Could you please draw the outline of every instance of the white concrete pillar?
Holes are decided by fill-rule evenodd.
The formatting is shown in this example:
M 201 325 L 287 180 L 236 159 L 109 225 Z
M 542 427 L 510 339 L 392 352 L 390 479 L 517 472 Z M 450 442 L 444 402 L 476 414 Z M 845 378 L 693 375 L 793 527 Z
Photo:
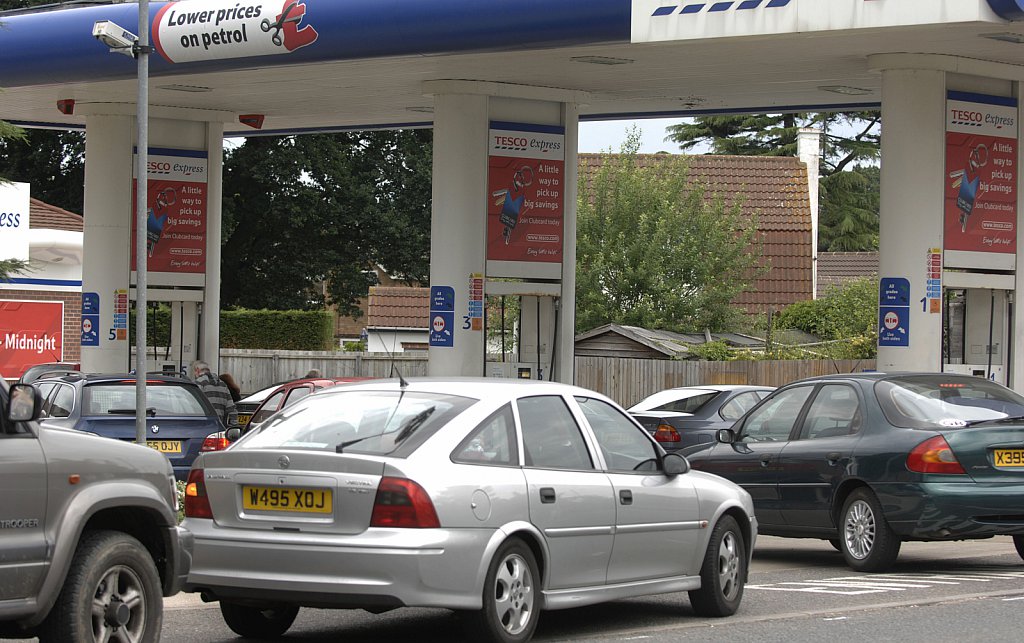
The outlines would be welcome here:
M 201 358 L 209 364 L 213 372 L 219 372 L 219 353 L 220 349 L 219 323 L 221 270 L 221 258 L 223 171 L 223 123 L 217 122 L 206 123 L 206 148 L 208 155 L 207 217 L 206 278 L 204 293 L 200 351 Z
M 811 246 L 812 260 L 812 297 L 817 299 L 817 288 L 819 208 L 819 186 L 821 147 L 820 142 L 822 130 L 812 128 L 800 128 L 797 137 L 798 157 L 806 166 L 812 229 L 812 242 Z
M 114 316 L 117 291 L 123 291 L 126 305 L 129 285 L 130 232 L 132 205 L 132 149 L 136 124 L 133 115 L 87 115 L 83 245 L 84 251 L 82 271 L 83 293 L 97 293 L 99 314 L 98 335 L 99 346 L 82 346 L 81 367 L 84 372 L 126 372 L 129 367 L 129 342 L 125 323 L 123 337 L 118 338 Z
M 488 118 L 489 96 L 446 93 L 434 95 L 433 159 L 430 286 L 451 286 L 455 292 L 454 336 L 452 347 L 429 347 L 428 352 L 428 376 L 478 376 L 484 373 L 484 332 L 463 329 L 462 316 L 467 306 L 471 274 L 483 274 L 485 269 L 486 227 L 486 197 Z
M 428 374 L 434 376 L 479 376 L 485 374 L 486 334 L 482 331 L 464 327 L 463 318 L 467 310 L 472 275 L 486 275 L 488 293 L 537 294 L 559 297 L 559 315 L 540 333 L 552 333 L 556 342 L 554 379 L 571 383 L 573 379 L 574 308 L 578 106 L 586 97 L 585 93 L 487 82 L 441 80 L 425 82 L 424 93 L 434 96 L 434 141 L 431 242 L 431 286 L 451 286 L 456 294 L 452 346 L 430 346 Z M 489 129 L 492 121 L 564 128 L 562 251 L 561 263 L 536 262 L 510 267 L 515 262 L 487 260 L 487 226 Z M 512 276 L 522 280 L 523 286 L 494 281 Z
M 945 139 L 945 72 L 936 70 L 891 69 L 882 71 L 882 113 L 880 251 L 879 277 L 884 278 L 904 278 L 909 281 L 910 289 L 907 326 L 909 341 L 907 346 L 879 346 L 877 363 L 878 370 L 917 370 L 940 371 L 941 364 L 942 315 L 923 311 L 920 300 L 926 296 L 926 260 L 930 248 L 942 248 Z

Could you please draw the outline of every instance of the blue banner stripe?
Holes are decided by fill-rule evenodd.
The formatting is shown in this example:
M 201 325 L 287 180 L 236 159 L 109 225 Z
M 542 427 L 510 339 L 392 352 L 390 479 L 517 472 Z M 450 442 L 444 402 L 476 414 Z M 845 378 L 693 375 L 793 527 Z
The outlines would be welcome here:
M 988 0 L 988 4 L 996 14 L 1005 19 L 1011 21 L 1019 21 L 1024 19 L 1024 0 Z
M 490 129 L 513 131 L 523 131 L 539 133 L 560 134 L 565 134 L 565 128 L 561 126 L 556 126 L 500 121 L 490 121 Z
M 625 0 L 588 0 L 584 5 L 578 0 L 437 0 L 305 0 L 305 22 L 320 33 L 316 42 L 286 54 L 171 64 L 158 55 L 150 56 L 150 75 L 156 77 L 201 72 L 218 72 L 249 68 L 387 57 L 487 51 L 515 51 L 549 47 L 569 47 L 592 44 L 630 43 L 631 3 Z M 110 55 L 108 48 L 91 36 L 96 20 L 108 20 L 134 31 L 138 25 L 138 4 L 119 3 L 4 16 L 0 35 L 0 85 L 7 87 L 137 78 L 137 62 L 129 57 Z M 150 2 L 150 14 L 153 19 L 167 2 Z
M 677 6 L 668 6 L 660 7 L 655 10 L 651 16 L 656 17 L 672 14 L 676 10 Z
M 771 1 L 767 4 L 767 8 L 772 8 L 783 7 L 789 4 L 792 0 L 769 0 Z
M 698 13 L 707 5 L 703 4 L 691 4 L 693 5 L 688 5 L 683 8 L 680 13 L 683 14 L 689 14 Z
M 1018 103 L 1016 98 L 986 95 L 967 92 L 953 91 L 947 91 L 947 99 L 954 100 L 1009 107 L 1016 107 Z
M 684 15 L 702 13 L 706 8 L 707 13 L 758 9 L 762 7 L 766 9 L 784 7 L 790 4 L 793 0 L 768 0 L 766 5 L 764 0 L 743 0 L 739 2 L 732 0 L 725 0 L 720 2 L 710 3 L 696 3 L 684 5 L 679 11 L 679 15 Z M 671 15 L 676 11 L 677 5 L 659 7 L 652 13 L 652 17 L 662 17 Z
M 740 10 L 755 9 L 760 5 L 763 0 L 746 0 L 741 3 L 737 9 Z
M 714 4 L 710 7 L 709 12 L 720 12 L 729 10 L 732 6 L 734 2 L 719 2 Z
M 5 281 L 5 283 L 24 285 L 41 285 L 58 286 L 81 287 L 83 283 L 79 280 L 36 279 L 26 278 L 10 278 Z

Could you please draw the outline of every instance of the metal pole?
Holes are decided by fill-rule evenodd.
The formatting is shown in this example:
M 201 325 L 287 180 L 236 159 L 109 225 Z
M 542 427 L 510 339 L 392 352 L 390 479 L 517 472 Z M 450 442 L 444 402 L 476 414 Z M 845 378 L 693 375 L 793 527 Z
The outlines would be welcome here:
M 138 0 L 138 42 L 135 50 L 138 64 L 136 184 L 135 220 L 136 226 L 136 241 L 135 245 L 136 267 L 136 442 L 145 446 L 147 413 L 146 388 L 147 294 L 148 281 L 147 222 L 148 174 L 148 80 L 149 58 L 149 0 Z

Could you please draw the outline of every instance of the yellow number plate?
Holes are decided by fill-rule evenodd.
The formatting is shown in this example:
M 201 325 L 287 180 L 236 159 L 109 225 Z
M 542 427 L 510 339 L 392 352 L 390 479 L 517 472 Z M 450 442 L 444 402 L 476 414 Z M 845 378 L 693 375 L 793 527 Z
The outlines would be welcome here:
M 996 467 L 1003 467 L 1024 468 L 1024 449 L 995 449 L 993 453 L 993 462 Z
M 162 453 L 169 454 L 182 454 L 182 448 L 181 441 L 173 440 L 148 440 L 146 443 L 147 446 Z
M 319 489 L 253 486 L 243 485 L 242 490 L 243 507 L 250 510 L 273 511 L 282 511 L 327 514 L 332 512 L 332 491 L 328 489 Z
M 238 414 L 237 421 L 238 424 L 243 426 L 247 424 L 252 416 L 249 414 Z

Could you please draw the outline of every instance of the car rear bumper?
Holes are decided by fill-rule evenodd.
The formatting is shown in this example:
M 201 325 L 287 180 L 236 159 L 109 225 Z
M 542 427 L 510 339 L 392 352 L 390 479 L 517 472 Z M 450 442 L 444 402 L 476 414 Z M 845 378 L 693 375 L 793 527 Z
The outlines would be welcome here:
M 1024 484 L 961 482 L 929 482 L 913 484 L 890 485 L 878 491 L 889 525 L 902 537 L 912 539 L 952 539 L 1024 534 Z
M 494 532 L 490 530 L 398 529 L 370 529 L 360 535 L 346 536 L 226 529 L 217 528 L 210 520 L 189 519 L 186 524 L 196 538 L 192 567 L 183 591 L 203 593 L 205 598 L 256 602 L 267 600 L 308 606 L 380 609 L 405 606 L 440 607 L 455 609 L 479 609 L 482 604 L 480 589 L 481 568 Z

